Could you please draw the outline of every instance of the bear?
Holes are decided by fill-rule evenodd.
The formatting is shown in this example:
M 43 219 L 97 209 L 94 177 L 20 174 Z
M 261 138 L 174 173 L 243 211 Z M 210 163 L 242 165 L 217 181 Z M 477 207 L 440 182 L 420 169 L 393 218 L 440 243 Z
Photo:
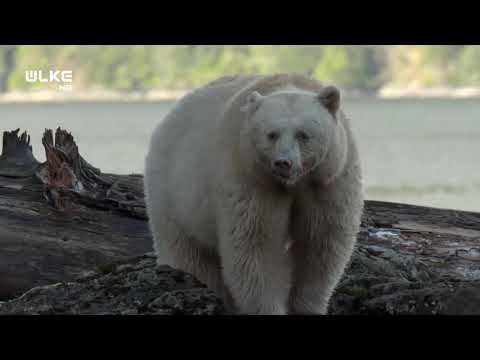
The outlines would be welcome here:
M 364 201 L 359 153 L 349 120 L 341 108 L 340 92 L 335 85 L 324 85 L 319 81 L 299 74 L 274 74 L 270 75 L 235 75 L 221 78 L 191 91 L 177 102 L 153 131 L 146 156 L 144 178 L 146 208 L 158 264 L 165 264 L 192 274 L 221 297 L 233 314 L 274 315 L 324 315 L 328 313 L 330 299 L 351 258 L 361 223 Z

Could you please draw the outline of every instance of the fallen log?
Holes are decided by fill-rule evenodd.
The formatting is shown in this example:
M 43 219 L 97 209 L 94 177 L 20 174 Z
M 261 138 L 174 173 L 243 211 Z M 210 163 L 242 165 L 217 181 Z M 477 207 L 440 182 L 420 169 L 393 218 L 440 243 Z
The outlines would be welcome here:
M 0 160 L 0 300 L 8 300 L 36 286 L 25 295 L 0 305 L 0 314 L 17 313 L 110 313 L 115 314 L 192 313 L 192 303 L 211 310 L 197 313 L 222 313 L 216 298 L 199 289 L 199 284 L 188 283 L 195 295 L 191 303 L 172 283 L 168 291 L 155 294 L 137 291 L 154 285 L 149 277 L 154 270 L 173 280 L 187 276 L 175 270 L 155 266 L 153 256 L 142 255 L 152 251 L 143 196 L 142 176 L 138 175 L 123 176 L 103 173 L 82 158 L 71 134 L 57 128 L 54 138 L 52 131 L 46 130 L 43 140 L 47 161 L 41 165 L 33 156 L 27 133 L 18 136 L 18 130 L 4 134 L 3 150 Z M 366 201 L 358 245 L 349 267 L 338 287 L 332 300 L 330 310 L 331 314 L 480 314 L 480 213 L 451 210 L 375 201 Z M 137 303 L 114 300 L 121 294 L 122 298 L 137 299 Z M 71 294 L 79 291 L 86 296 L 72 298 Z M 179 287 L 185 291 L 184 280 L 179 280 Z M 96 307 L 87 304 L 94 296 Z M 75 298 L 78 306 L 69 306 Z M 149 306 L 153 302 L 162 306 Z
M 46 161 L 41 164 L 34 158 L 27 133 L 18 136 L 19 130 L 4 133 L 3 151 L 0 157 L 0 300 L 10 298 L 34 287 L 64 280 L 70 281 L 97 267 L 126 257 L 144 254 L 152 250 L 150 235 L 146 219 L 142 179 L 139 175 L 121 176 L 103 173 L 82 158 L 71 134 L 57 128 L 54 138 L 52 130 L 46 130 L 42 140 L 46 153 Z

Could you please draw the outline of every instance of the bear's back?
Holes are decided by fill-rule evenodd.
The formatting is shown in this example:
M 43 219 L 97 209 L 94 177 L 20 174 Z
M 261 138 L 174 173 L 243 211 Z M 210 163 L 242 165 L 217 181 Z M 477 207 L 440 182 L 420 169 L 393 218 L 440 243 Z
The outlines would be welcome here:
M 218 135 L 217 127 L 222 113 L 230 98 L 250 82 L 255 80 L 256 76 L 229 76 L 211 82 L 190 92 L 176 103 L 153 132 L 146 158 L 145 167 L 145 192 L 150 211 L 157 215 L 167 211 L 187 230 L 199 240 L 206 239 L 212 239 L 214 232 L 214 223 L 212 207 L 209 194 L 211 190 L 211 179 L 217 171 L 215 140 Z
M 241 129 L 245 115 L 240 109 L 245 104 L 246 98 L 252 91 L 258 91 L 262 96 L 288 87 L 318 93 L 323 87 L 318 81 L 298 75 L 287 75 L 281 74 L 268 76 L 257 75 L 251 76 L 227 76 L 211 82 L 190 92 L 176 103 L 153 133 L 146 159 L 145 174 L 145 190 L 150 211 L 153 216 L 167 213 L 172 217 L 189 233 L 202 242 L 212 241 L 215 237 L 215 222 L 214 195 L 220 184 L 237 180 L 229 177 L 231 171 L 238 172 L 234 169 L 240 166 L 240 161 L 234 161 L 234 149 L 241 133 Z M 224 171 L 224 167 L 228 168 L 226 176 Z

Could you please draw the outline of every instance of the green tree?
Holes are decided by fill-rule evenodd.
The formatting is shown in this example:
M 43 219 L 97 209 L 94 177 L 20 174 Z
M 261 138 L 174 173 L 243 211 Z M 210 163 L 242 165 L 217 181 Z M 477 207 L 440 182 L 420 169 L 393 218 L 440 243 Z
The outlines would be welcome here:
M 386 83 L 403 86 L 415 84 L 425 86 L 478 84 L 478 45 L 397 45 L 393 46 L 379 45 L 182 45 L 143 46 L 137 45 L 96 45 L 92 46 L 78 45 L 46 46 L 40 45 L 21 45 L 6 51 L 6 46 L 0 46 L 0 90 L 10 89 L 31 90 L 44 88 L 53 85 L 42 83 L 26 83 L 24 70 L 39 70 L 70 69 L 74 71 L 74 89 L 92 89 L 96 88 L 126 91 L 142 91 L 153 88 L 170 89 L 186 89 L 199 86 L 221 76 L 231 74 L 276 73 L 283 72 L 304 74 L 309 72 L 321 81 L 332 82 L 347 88 L 376 89 Z
M 458 78 L 457 83 L 468 85 L 480 85 L 480 45 L 469 45 L 464 48 L 461 53 L 459 57 L 458 72 Z
M 0 92 L 5 92 L 8 88 L 8 79 L 15 66 L 15 54 L 16 50 L 15 46 L 7 45 L 1 45 L 0 48 Z

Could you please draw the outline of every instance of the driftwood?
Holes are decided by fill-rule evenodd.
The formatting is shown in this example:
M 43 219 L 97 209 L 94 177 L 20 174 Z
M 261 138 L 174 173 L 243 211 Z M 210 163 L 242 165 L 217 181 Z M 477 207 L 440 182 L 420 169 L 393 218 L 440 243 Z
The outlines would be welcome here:
M 82 158 L 72 136 L 58 128 L 56 133 L 46 129 L 43 139 L 47 161 L 41 164 L 33 157 L 27 133 L 20 135 L 18 130 L 4 134 L 3 152 L 0 158 L 0 301 L 10 299 L 34 287 L 48 285 L 28 292 L 26 296 L 0 305 L 0 313 L 93 313 L 97 311 L 103 313 L 195 313 L 184 294 L 173 300 L 178 289 L 186 290 L 181 280 L 178 288 L 172 285 L 167 295 L 163 292 L 155 297 L 149 292 L 137 292 L 152 283 L 149 277 L 153 270 L 181 278 L 178 272 L 155 266 L 153 257 L 144 255 L 152 251 L 143 196 L 142 176 L 138 175 L 122 176 L 102 173 Z M 355 255 L 332 300 L 330 312 L 334 314 L 480 314 L 480 214 L 476 213 L 374 201 L 366 201 L 362 226 Z M 194 290 L 192 301 L 200 307 L 211 309 L 203 313 L 222 313 L 216 300 L 202 291 Z M 120 306 L 112 295 L 118 293 L 120 287 L 124 299 L 137 299 L 135 304 L 126 300 Z M 81 290 L 85 296 L 77 297 L 78 306 L 70 307 L 71 294 Z M 127 271 L 111 263 L 117 261 L 130 264 Z M 97 308 L 92 308 L 87 302 L 94 297 Z M 163 306 L 154 309 L 149 305 L 152 301 Z
M 4 134 L 3 150 L 0 160 L 0 300 L 17 295 L 33 287 L 63 280 L 70 281 L 97 267 L 125 257 L 143 254 L 152 250 L 149 231 L 146 220 L 143 192 L 142 177 L 137 175 L 123 176 L 102 173 L 81 157 L 72 136 L 63 130 L 57 129 L 54 138 L 51 130 L 46 130 L 43 139 L 47 161 L 41 164 L 34 158 L 28 137 L 25 133 L 18 137 L 18 130 Z

